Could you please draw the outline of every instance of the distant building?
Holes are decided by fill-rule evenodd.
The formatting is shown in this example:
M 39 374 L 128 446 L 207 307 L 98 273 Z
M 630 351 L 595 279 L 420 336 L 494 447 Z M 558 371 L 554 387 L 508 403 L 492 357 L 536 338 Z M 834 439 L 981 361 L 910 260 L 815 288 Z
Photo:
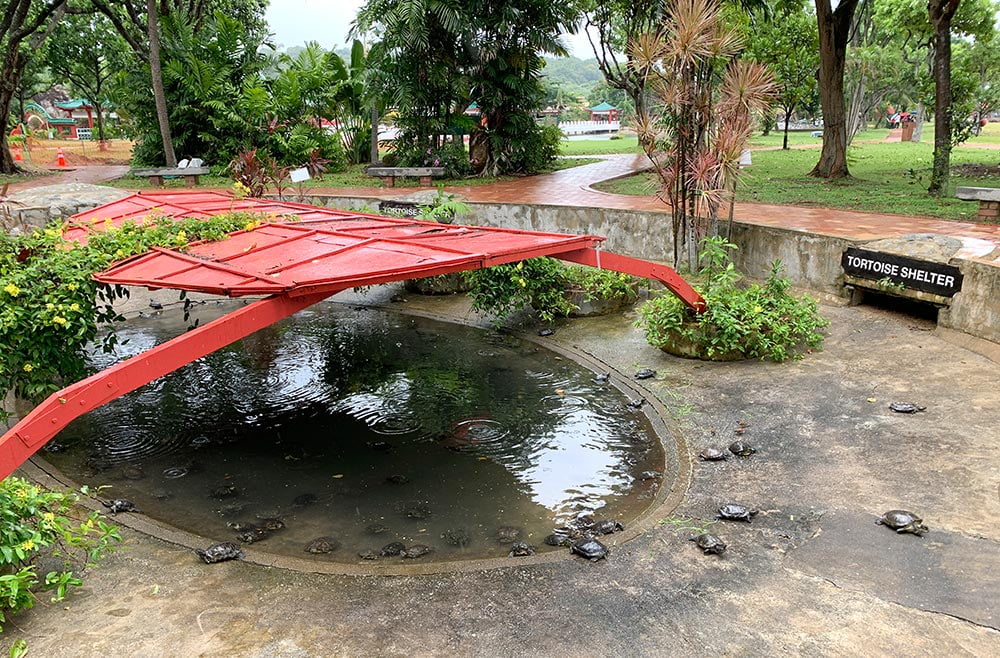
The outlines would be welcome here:
M 619 110 L 615 107 L 606 102 L 602 102 L 601 104 L 588 108 L 589 120 L 593 122 L 606 122 L 610 123 L 619 121 Z

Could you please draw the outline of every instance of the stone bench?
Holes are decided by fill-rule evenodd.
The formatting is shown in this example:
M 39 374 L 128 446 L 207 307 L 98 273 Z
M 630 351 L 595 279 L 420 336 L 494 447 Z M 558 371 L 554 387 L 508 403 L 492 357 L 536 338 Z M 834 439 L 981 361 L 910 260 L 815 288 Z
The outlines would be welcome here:
M 163 186 L 164 177 L 184 177 L 186 186 L 189 187 L 198 185 L 199 181 L 199 176 L 209 174 L 211 170 L 207 167 L 190 167 L 182 168 L 178 167 L 174 168 L 165 167 L 164 168 L 135 169 L 130 172 L 132 176 L 141 177 L 147 177 L 154 186 Z
M 370 167 L 365 171 L 368 175 L 380 178 L 383 184 L 388 187 L 394 187 L 396 177 L 417 177 L 421 186 L 431 186 L 433 177 L 443 177 L 445 174 L 445 167 Z
M 963 200 L 979 201 L 979 208 L 977 218 L 978 221 L 989 223 L 1000 223 L 1000 189 L 994 188 L 972 187 L 958 187 L 956 190 L 956 197 Z

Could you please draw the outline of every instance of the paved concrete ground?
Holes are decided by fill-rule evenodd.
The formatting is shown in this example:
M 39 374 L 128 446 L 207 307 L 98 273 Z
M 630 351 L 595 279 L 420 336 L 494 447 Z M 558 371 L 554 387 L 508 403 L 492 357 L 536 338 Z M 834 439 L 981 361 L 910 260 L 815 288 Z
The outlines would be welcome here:
M 593 564 L 579 560 L 448 575 L 385 577 L 304 574 L 238 563 L 205 566 L 189 551 L 127 531 L 128 547 L 88 575 L 86 588 L 63 604 L 42 604 L 11 623 L 2 639 L 27 638 L 32 656 L 73 656 L 584 655 L 997 655 L 1000 651 L 1000 499 L 1000 417 L 998 364 L 939 339 L 929 322 L 867 307 L 822 309 L 832 321 L 824 351 L 786 365 L 752 362 L 717 364 L 680 360 L 648 347 L 628 316 L 576 320 L 558 327 L 552 340 L 575 346 L 628 372 L 638 367 L 655 367 L 659 373 L 647 386 L 671 411 L 693 455 L 708 445 L 728 445 L 739 420 L 749 424 L 743 437 L 761 450 L 750 460 L 695 464 L 689 491 L 677 511 L 662 510 L 663 523 L 615 549 L 609 561 Z M 713 527 L 731 546 L 724 558 L 700 555 L 684 527 L 707 524 L 719 503 L 738 501 L 763 510 L 752 524 L 719 523 Z M 932 531 L 924 538 L 895 534 L 872 523 L 878 513 L 898 506 L 920 512 Z M 468 317 L 460 299 L 410 298 L 407 306 Z M 911 416 L 892 414 L 886 405 L 895 400 L 926 404 L 927 412 Z

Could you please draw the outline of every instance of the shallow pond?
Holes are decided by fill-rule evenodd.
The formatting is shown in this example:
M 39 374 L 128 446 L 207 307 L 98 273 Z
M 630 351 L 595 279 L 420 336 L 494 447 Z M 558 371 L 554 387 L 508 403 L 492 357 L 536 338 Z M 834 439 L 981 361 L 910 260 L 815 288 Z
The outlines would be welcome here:
M 280 518 L 285 528 L 264 534 L 254 548 L 301 557 L 356 563 L 360 554 L 396 542 L 427 545 L 434 551 L 421 561 L 505 556 L 515 535 L 544 551 L 543 537 L 583 512 L 628 523 L 650 505 L 663 482 L 642 478 L 643 472 L 664 470 L 664 451 L 646 416 L 627 405 L 628 399 L 581 365 L 525 340 L 407 315 L 327 303 L 298 314 L 166 376 L 77 420 L 50 443 L 44 457 L 77 482 L 112 486 L 103 495 L 131 499 L 149 516 L 213 540 L 234 540 L 242 524 Z M 179 312 L 165 312 L 159 317 L 136 320 L 119 333 L 129 341 L 123 355 L 140 352 L 179 333 L 185 324 Z M 304 549 L 316 537 L 331 537 L 336 550 L 313 556 Z M 108 366 L 112 358 L 97 354 L 95 365 Z

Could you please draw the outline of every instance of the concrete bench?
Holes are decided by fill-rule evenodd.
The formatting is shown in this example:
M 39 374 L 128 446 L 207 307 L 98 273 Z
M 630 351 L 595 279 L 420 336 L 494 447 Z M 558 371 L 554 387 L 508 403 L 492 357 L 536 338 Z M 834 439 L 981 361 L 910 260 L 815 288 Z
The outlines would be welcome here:
M 394 187 L 396 177 L 417 177 L 421 186 L 431 186 L 433 177 L 443 177 L 445 174 L 445 167 L 368 167 L 367 174 L 371 176 L 380 178 L 383 184 L 388 187 Z
M 167 167 L 163 168 L 135 169 L 130 172 L 133 176 L 150 178 L 151 183 L 155 186 L 162 186 L 164 177 L 176 177 L 183 176 L 187 187 L 197 186 L 199 181 L 199 176 L 209 174 L 211 170 L 207 167 L 198 167 L 172 168 Z
M 1000 189 L 996 188 L 968 187 L 958 187 L 956 190 L 956 197 L 963 200 L 978 201 L 979 207 L 977 219 L 982 222 L 993 223 L 1000 223 Z

